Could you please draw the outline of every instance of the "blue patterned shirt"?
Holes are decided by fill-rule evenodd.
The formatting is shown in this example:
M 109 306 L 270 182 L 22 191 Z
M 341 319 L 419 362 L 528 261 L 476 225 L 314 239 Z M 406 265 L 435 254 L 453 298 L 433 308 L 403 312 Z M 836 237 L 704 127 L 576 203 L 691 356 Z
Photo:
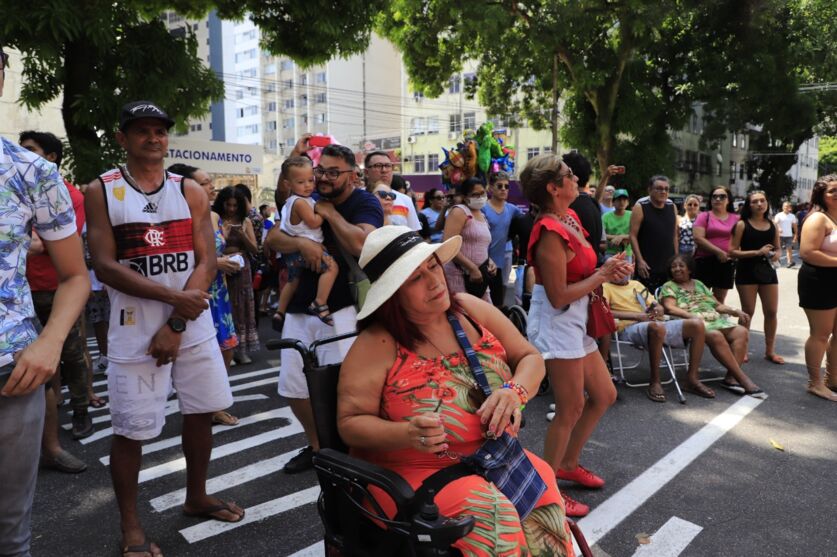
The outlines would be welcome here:
M 26 277 L 26 262 L 33 226 L 41 238 L 50 241 L 60 240 L 76 233 L 75 215 L 69 194 L 55 165 L 4 138 L 0 138 L 0 228 L 0 355 L 14 353 L 28 346 L 37 336 L 34 307 L 29 286 Z

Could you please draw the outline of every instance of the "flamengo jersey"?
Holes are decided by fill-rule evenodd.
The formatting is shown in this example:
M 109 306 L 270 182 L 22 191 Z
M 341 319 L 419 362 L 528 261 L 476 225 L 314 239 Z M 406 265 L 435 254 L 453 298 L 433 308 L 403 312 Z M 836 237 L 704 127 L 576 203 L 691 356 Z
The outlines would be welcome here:
M 146 196 L 127 182 L 119 169 L 114 169 L 100 177 L 104 187 L 107 209 L 116 245 L 116 258 L 118 262 L 150 280 L 175 290 L 183 290 L 195 267 L 193 246 L 191 213 L 183 192 L 182 177 L 168 172 L 163 186 Z M 152 338 L 165 324 L 172 312 L 172 306 L 156 300 L 135 297 L 107 286 L 111 307 L 108 340 L 109 349 L 108 358 L 118 362 L 130 362 L 151 358 L 146 354 Z M 181 349 L 191 347 L 215 337 L 215 330 L 211 314 L 207 309 L 195 321 L 187 321 L 187 329 L 182 335 Z

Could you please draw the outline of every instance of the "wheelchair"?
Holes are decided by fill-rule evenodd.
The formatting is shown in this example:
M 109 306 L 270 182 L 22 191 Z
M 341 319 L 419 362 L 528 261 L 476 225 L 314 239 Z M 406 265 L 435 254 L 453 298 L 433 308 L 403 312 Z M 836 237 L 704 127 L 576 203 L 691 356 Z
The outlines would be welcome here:
M 435 491 L 422 486 L 417 492 L 398 474 L 347 454 L 348 448 L 339 436 L 337 425 L 337 387 L 341 363 L 320 365 L 315 350 L 324 345 L 353 337 L 358 333 L 353 332 L 315 341 L 309 347 L 295 339 L 274 339 L 265 343 L 268 350 L 293 349 L 301 355 L 320 447 L 312 459 L 321 489 L 316 508 L 324 527 L 324 544 L 326 557 L 383 557 L 388 556 L 431 557 L 454 557 L 462 554 L 451 545 L 472 531 L 476 522 L 473 516 L 443 517 L 434 502 Z M 382 491 L 395 502 L 396 512 L 394 519 L 388 516 L 373 497 L 370 488 Z M 568 519 L 571 530 L 583 557 L 592 557 L 592 553 L 577 525 Z

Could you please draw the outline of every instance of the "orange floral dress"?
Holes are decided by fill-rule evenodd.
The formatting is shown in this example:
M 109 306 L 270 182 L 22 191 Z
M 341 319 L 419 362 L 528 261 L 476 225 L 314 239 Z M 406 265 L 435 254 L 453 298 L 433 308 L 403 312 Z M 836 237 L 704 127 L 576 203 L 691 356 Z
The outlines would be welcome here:
M 465 355 L 460 352 L 429 360 L 398 345 L 396 361 L 388 373 L 383 389 L 380 416 L 391 421 L 404 421 L 422 413 L 439 412 L 443 417 L 450 447 L 442 456 L 420 452 L 412 448 L 389 451 L 353 450 L 354 455 L 394 471 L 403 477 L 416 490 L 427 477 L 439 470 L 458 462 L 458 456 L 473 454 L 484 441 L 484 428 L 475 412 L 486 398 L 476 384 Z M 478 475 L 467 476 L 450 483 L 437 494 L 435 500 L 442 514 L 447 516 L 470 515 L 477 517 L 474 530 L 454 545 L 466 556 L 573 556 L 573 546 L 562 499 L 551 467 L 543 460 L 527 451 L 528 455 L 548 487 L 533 511 L 521 522 L 514 506 L 494 485 Z M 493 391 L 512 378 L 504 348 L 492 333 L 483 327 L 480 341 L 473 346 Z M 395 513 L 391 501 L 381 500 L 380 504 L 391 515 Z

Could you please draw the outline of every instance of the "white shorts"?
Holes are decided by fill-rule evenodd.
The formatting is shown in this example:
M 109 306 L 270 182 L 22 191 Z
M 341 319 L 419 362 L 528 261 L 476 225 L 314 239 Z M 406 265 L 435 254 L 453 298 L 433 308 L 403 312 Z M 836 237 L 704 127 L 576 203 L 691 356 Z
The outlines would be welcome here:
M 636 346 L 648 348 L 648 329 L 651 322 L 646 321 L 632 324 L 625 328 L 620 334 L 620 340 L 624 340 Z M 675 319 L 664 322 L 666 333 L 664 345 L 674 348 L 681 348 L 685 347 L 683 336 L 684 319 Z
M 150 358 L 135 362 L 122 362 L 110 361 L 108 377 L 108 394 L 114 434 L 141 441 L 151 439 L 159 435 L 165 423 L 167 399 L 172 383 L 177 391 L 178 401 L 181 414 L 199 414 L 215 412 L 230 407 L 233 401 L 228 377 L 218 343 L 214 338 L 180 351 L 174 363 L 157 367 L 154 359 Z
M 534 285 L 527 322 L 527 338 L 540 352 L 545 360 L 556 359 L 575 359 L 582 358 L 597 349 L 596 340 L 586 334 L 587 327 L 589 296 L 585 296 L 561 308 L 553 307 L 542 285 Z
M 357 325 L 357 312 L 354 306 L 349 306 L 332 314 L 333 326 L 326 325 L 316 316 L 298 313 L 288 313 L 285 319 L 281 338 L 299 339 L 306 347 L 314 341 L 354 331 Z M 285 398 L 300 399 L 309 399 L 308 387 L 304 375 L 302 358 L 296 350 L 286 349 L 281 351 L 280 374 L 278 382 L 278 393 Z M 323 365 L 342 362 L 354 342 L 355 336 L 341 341 L 326 344 L 316 350 L 319 364 Z

